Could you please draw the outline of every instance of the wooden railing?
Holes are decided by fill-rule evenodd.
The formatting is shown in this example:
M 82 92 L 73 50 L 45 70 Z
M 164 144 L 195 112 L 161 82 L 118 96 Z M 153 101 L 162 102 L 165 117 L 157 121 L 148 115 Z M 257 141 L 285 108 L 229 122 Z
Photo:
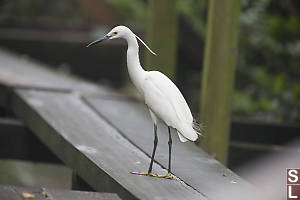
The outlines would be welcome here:
M 217 200 L 221 199 L 229 193 L 235 196 L 242 195 L 242 191 L 253 189 L 252 186 L 207 154 L 197 146 L 192 143 L 180 143 L 177 137 L 174 137 L 173 168 L 174 179 L 170 180 L 134 175 L 130 174 L 131 171 L 142 171 L 148 168 L 153 143 L 152 124 L 144 105 L 136 100 L 127 96 L 82 80 L 52 71 L 30 60 L 24 60 L 20 57 L 0 50 L 0 79 L 1 89 L 0 102 L 2 106 L 7 108 L 13 112 L 47 148 L 69 167 L 94 190 L 102 192 L 115 192 L 123 199 L 204 199 Z M 153 168 L 156 173 L 166 173 L 168 152 L 167 139 L 168 135 L 165 128 L 159 125 L 159 144 Z

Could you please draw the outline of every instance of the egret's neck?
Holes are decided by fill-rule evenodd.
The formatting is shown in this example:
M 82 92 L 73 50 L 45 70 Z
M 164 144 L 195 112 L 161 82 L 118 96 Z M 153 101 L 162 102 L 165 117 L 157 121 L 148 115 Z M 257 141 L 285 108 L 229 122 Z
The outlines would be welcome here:
M 133 35 L 129 35 L 126 39 L 128 44 L 127 55 L 127 64 L 129 75 L 132 81 L 136 87 L 140 92 L 142 92 L 141 88 L 142 84 L 142 82 L 144 79 L 146 71 L 142 68 L 139 59 L 139 48 L 138 43 L 135 36 L 132 34 Z

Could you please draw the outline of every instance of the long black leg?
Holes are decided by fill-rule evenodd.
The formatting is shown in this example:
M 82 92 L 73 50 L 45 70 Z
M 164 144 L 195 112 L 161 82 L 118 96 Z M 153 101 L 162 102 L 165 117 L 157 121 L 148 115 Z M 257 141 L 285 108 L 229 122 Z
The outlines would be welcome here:
M 171 173 L 171 154 L 172 144 L 171 131 L 169 126 L 168 125 L 169 139 L 168 143 L 169 147 L 169 160 L 168 173 Z
M 158 142 L 157 131 L 157 126 L 158 125 L 154 124 L 154 145 L 152 155 L 150 164 L 149 168 L 148 173 L 151 173 L 152 171 L 152 167 L 153 163 L 156 150 Z

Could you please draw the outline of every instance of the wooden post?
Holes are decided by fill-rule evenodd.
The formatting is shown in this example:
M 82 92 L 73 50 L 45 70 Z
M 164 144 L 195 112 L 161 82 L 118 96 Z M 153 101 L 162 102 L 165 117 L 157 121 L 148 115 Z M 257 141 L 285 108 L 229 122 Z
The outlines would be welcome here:
M 237 48 L 239 28 L 240 4 L 240 0 L 209 0 L 208 23 L 206 37 L 206 41 L 204 63 L 204 67 L 202 77 L 201 104 L 200 107 L 201 119 L 205 127 L 202 143 L 205 150 L 216 155 L 216 159 L 225 164 L 227 163 L 227 157 L 229 138 L 232 97 L 234 89 L 235 65 L 236 67 Z
M 148 52 L 146 54 L 146 65 L 148 70 L 158 70 L 164 73 L 174 81 L 176 77 L 176 68 L 177 46 L 177 29 L 176 4 L 174 0 L 149 0 L 149 19 L 147 29 L 147 42 L 152 50 L 159 55 L 155 56 Z

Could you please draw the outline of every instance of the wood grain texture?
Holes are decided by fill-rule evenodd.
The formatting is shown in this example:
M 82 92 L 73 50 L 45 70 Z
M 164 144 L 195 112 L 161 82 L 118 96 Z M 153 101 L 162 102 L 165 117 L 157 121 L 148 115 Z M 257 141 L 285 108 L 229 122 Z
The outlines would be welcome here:
M 217 200 L 226 195 L 228 191 L 232 191 L 236 195 L 242 195 L 242 191 L 254 189 L 253 187 L 206 153 L 198 147 L 192 143 L 181 143 L 178 138 L 177 134 L 173 134 L 173 156 L 172 160 L 173 166 L 172 172 L 183 181 L 208 198 Z M 153 123 L 145 106 L 139 103 L 130 101 L 121 101 L 117 99 L 114 100 L 110 99 L 110 100 L 98 98 L 87 98 L 86 100 L 92 107 L 98 111 L 100 115 L 119 130 L 124 136 L 148 155 L 150 157 L 153 146 Z M 158 131 L 158 136 L 159 140 L 155 160 L 165 168 L 167 168 L 168 160 L 168 134 L 166 126 L 160 124 Z M 146 167 L 137 166 L 136 171 L 146 170 L 150 160 L 149 158 L 146 162 Z
M 12 186 L 0 186 L 0 199 L 3 200 L 23 200 L 23 198 L 16 192 Z
M 27 199 L 40 200 L 93 200 L 121 200 L 118 196 L 118 195 L 111 193 L 101 193 L 91 192 L 73 191 L 56 189 L 40 188 L 20 187 L 16 186 L 4 185 L 0 185 L 0 199 L 3 200 L 23 200 L 23 194 L 25 193 L 29 194 L 34 195 L 34 198 L 29 198 Z
M 232 96 L 233 96 L 236 64 L 238 35 L 239 31 L 240 0 L 209 0 L 208 19 L 205 48 L 204 65 L 202 76 L 200 112 L 200 117 L 206 128 L 204 137 L 202 143 L 203 148 L 208 152 L 216 154 L 216 159 L 225 164 L 227 163 L 228 146 L 229 142 Z
M 206 199 L 203 195 L 198 192 L 178 179 L 172 180 L 159 179 L 148 177 L 133 175 L 128 172 L 147 168 L 149 157 L 139 149 L 133 145 L 125 138 L 113 127 L 99 116 L 88 106 L 78 98 L 72 94 L 56 93 L 28 90 L 17 90 L 15 95 L 12 99 L 12 107 L 15 113 L 31 130 L 46 145 L 67 165 L 72 168 L 90 185 L 97 191 L 113 192 L 118 194 L 123 199 Z M 160 173 L 167 173 L 164 169 L 155 163 L 153 167 L 154 171 Z
M 82 93 L 89 94 L 106 94 L 107 90 L 106 90 L 88 82 L 75 77 L 67 76 L 54 71 L 46 67 L 40 63 L 35 62 L 23 56 L 15 55 L 4 50 L 0 49 L 0 84 L 8 87 L 35 88 L 51 90 L 58 90 L 67 92 L 72 91 L 78 91 Z

